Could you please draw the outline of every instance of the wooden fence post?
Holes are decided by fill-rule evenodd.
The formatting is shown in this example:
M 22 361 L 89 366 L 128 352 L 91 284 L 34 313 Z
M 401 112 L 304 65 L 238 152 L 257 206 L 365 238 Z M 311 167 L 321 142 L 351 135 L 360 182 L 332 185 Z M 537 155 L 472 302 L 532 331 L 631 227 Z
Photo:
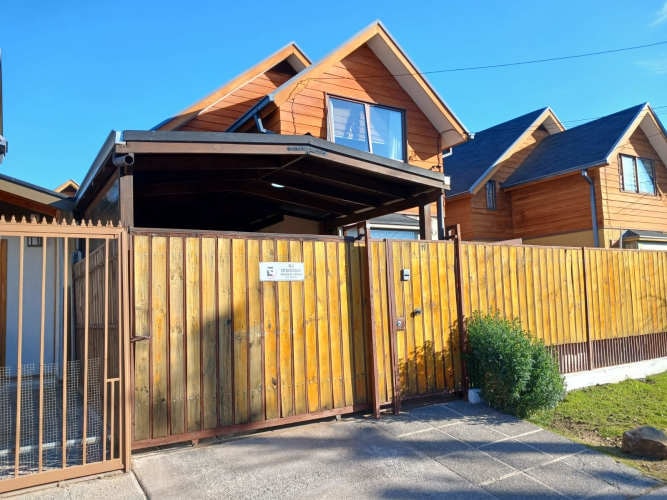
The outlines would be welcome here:
M 366 311 L 369 316 L 367 323 L 370 331 L 369 340 L 369 352 L 371 364 L 370 382 L 371 384 L 371 407 L 375 418 L 380 418 L 380 409 L 378 379 L 378 361 L 376 327 L 374 312 L 373 293 L 373 283 L 375 279 L 375 271 L 373 267 L 373 263 L 370 236 L 370 226 L 366 221 L 364 239 L 366 247 L 367 269 L 367 286 L 365 291 L 367 300 L 367 307 Z
M 590 324 L 588 302 L 588 277 L 586 263 L 586 250 L 583 246 L 581 249 L 583 282 L 584 308 L 585 327 L 587 350 L 587 362 L 588 370 L 592 370 L 594 367 L 593 353 L 592 344 L 590 336 Z
M 460 255 L 460 224 L 446 227 L 446 239 L 454 241 L 454 265 L 456 298 L 457 320 L 457 324 L 459 340 L 459 349 L 462 383 L 462 389 L 464 394 L 464 398 L 467 399 L 467 395 L 469 383 L 465 358 L 465 354 L 467 351 L 467 332 L 464 325 L 464 309 L 462 289 L 462 283 L 463 279 Z

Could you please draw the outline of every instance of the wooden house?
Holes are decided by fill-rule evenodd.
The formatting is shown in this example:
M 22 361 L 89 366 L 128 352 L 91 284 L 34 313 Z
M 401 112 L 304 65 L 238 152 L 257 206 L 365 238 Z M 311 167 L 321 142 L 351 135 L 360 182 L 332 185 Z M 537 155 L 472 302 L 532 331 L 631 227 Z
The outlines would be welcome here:
M 444 202 L 442 151 L 468 139 L 468 132 L 382 25 L 377 21 L 314 65 L 295 44 L 288 45 L 174 117 L 169 118 L 150 131 L 111 134 L 77 193 L 77 209 L 80 216 L 122 221 L 131 226 L 322 234 L 333 234 L 341 227 L 400 211 L 411 210 L 415 216 L 421 214 L 421 236 L 431 238 Z
M 534 112 L 496 126 L 477 134 L 475 140 L 454 149 L 452 156 L 446 160 L 446 170 L 453 180 L 453 189 L 448 195 L 447 224 L 461 223 L 464 238 L 482 240 L 506 240 L 519 238 L 528 244 L 615 247 L 631 245 L 641 248 L 643 239 L 649 239 L 653 248 L 667 243 L 667 169 L 667 137 L 664 127 L 648 104 L 641 104 L 564 131 L 553 113 L 547 109 Z M 497 154 L 494 148 L 510 154 Z M 504 151 L 507 142 L 512 146 Z
M 57 287 L 62 271 L 49 265 L 63 256 L 64 250 L 62 242 L 52 238 L 45 241 L 40 237 L 6 236 L 0 237 L 0 367 L 16 368 L 17 329 L 23 328 L 23 364 L 38 364 L 40 359 L 39 342 L 42 317 L 44 312 L 43 327 L 50 342 L 46 342 L 44 355 L 46 362 L 53 362 L 58 355 L 59 343 L 55 339 L 62 335 L 62 318 L 56 313 L 62 301 L 62 291 Z M 0 175 L 0 214 L 6 220 L 62 219 L 72 210 L 72 201 L 62 194 L 4 175 Z M 45 274 L 46 281 L 42 284 L 42 264 L 44 260 L 49 266 Z M 44 304 L 34 298 L 40 295 L 43 286 Z M 23 290 L 23 295 L 32 299 L 23 301 L 19 290 Z M 19 279 L 20 268 L 22 274 Z

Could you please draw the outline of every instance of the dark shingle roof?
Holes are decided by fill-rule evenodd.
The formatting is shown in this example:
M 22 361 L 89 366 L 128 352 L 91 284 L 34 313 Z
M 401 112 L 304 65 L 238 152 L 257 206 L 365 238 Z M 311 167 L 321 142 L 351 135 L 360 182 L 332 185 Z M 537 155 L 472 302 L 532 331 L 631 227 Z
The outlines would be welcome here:
M 474 139 L 453 148 L 453 155 L 445 159 L 445 173 L 451 177 L 451 190 L 446 193 L 450 197 L 470 191 L 475 182 L 495 163 L 534 122 L 547 108 L 542 108 L 476 133 Z
M 636 117 L 644 108 L 647 104 L 641 104 L 578 126 L 550 136 L 541 141 L 515 172 L 503 183 L 503 187 L 507 188 L 586 168 L 600 165 L 606 163 L 607 158 Z

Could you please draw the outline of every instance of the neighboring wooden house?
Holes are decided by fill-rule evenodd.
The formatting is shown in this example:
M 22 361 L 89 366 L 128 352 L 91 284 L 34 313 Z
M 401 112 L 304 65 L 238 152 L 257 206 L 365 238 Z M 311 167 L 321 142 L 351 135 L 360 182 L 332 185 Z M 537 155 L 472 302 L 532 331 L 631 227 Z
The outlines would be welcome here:
M 630 243 L 641 247 L 642 238 L 649 238 L 653 248 L 667 243 L 667 137 L 664 127 L 648 104 L 642 104 L 561 132 L 545 133 L 535 139 L 535 144 L 517 154 L 521 157 L 511 164 L 511 170 L 501 173 L 499 168 L 493 169 L 498 177 L 479 175 L 460 188 L 453 189 L 453 199 L 476 185 L 480 201 L 470 209 L 460 208 L 448 199 L 447 224 L 460 223 L 466 229 L 463 236 L 469 239 L 500 240 L 518 238 L 529 244 L 615 247 Z M 475 141 L 454 149 L 451 159 L 447 159 L 446 170 L 455 183 L 461 179 L 456 175 L 480 153 L 475 150 L 487 148 L 483 140 L 475 147 Z M 488 179 L 496 180 L 496 210 L 487 208 L 492 200 Z M 630 230 L 624 244 L 622 235 Z
M 447 224 L 461 224 L 461 238 L 469 240 L 509 240 L 514 238 L 510 197 L 500 187 L 524 160 L 541 140 L 549 135 L 561 132 L 564 128 L 550 108 L 543 108 L 494 126 L 475 134 L 473 139 L 453 149 L 445 161 L 445 172 L 451 179 L 451 188 L 446 194 L 447 211 L 446 216 Z
M 410 208 L 415 216 L 421 207 L 424 237 L 431 238 L 438 208 L 430 189 L 416 186 L 408 189 L 387 184 L 377 175 L 397 169 L 389 177 L 407 182 L 401 170 L 434 179 L 443 191 L 442 151 L 468 139 L 468 132 L 380 23 L 376 22 L 319 62 L 313 65 L 295 44 L 288 45 L 200 101 L 146 133 L 139 142 L 205 142 L 286 143 L 297 136 L 299 144 L 288 144 L 290 152 L 312 147 L 299 142 L 323 140 L 322 147 L 332 147 L 350 163 L 362 167 L 375 164 L 372 175 L 357 178 L 341 166 L 308 166 L 306 162 L 279 166 L 275 173 L 268 170 L 265 152 L 243 156 L 258 169 L 245 168 L 254 183 L 246 183 L 242 174 L 225 170 L 219 162 L 214 183 L 182 156 L 162 162 L 156 156 L 150 172 L 140 173 L 147 162 L 137 156 L 135 164 L 115 176 L 134 175 L 132 224 L 147 226 L 186 227 L 296 233 L 332 233 L 338 227 Z M 91 207 L 100 190 L 118 192 L 110 183 L 112 157 L 121 151 L 131 153 L 131 148 L 116 148 L 114 144 L 127 143 L 127 136 L 107 141 L 76 197 L 80 215 L 96 216 L 100 210 Z M 200 146 L 181 150 L 179 154 L 198 154 L 197 166 L 210 172 L 213 167 L 201 165 L 205 157 Z M 121 216 L 108 207 L 101 210 L 110 218 Z M 204 135 L 210 132 L 228 132 L 227 136 Z M 223 149 L 211 146 L 210 155 Z M 146 145 L 136 155 L 150 152 Z M 162 217 L 148 217 L 149 211 Z M 195 191 L 188 183 L 198 185 Z
M 41 294 L 42 265 L 44 241 L 39 237 L 23 237 L 23 268 L 22 285 L 19 285 L 19 261 L 21 253 L 21 239 L 17 236 L 0 237 L 0 366 L 16 367 L 16 349 L 20 292 L 22 286 L 24 296 L 32 299 L 22 301 L 23 354 L 22 358 L 23 364 L 40 364 L 39 346 L 41 302 L 34 299 Z M 64 195 L 0 174 L 0 214 L 7 220 L 54 218 L 59 220 L 71 211 L 72 202 Z M 55 314 L 62 301 L 62 292 L 58 287 L 59 272 L 48 266 L 44 288 L 46 345 L 44 360 L 51 363 L 59 353 L 57 341 L 50 340 L 62 337 L 62 319 Z M 61 242 L 51 239 L 46 242 L 46 260 L 49 264 L 62 257 L 64 249 Z

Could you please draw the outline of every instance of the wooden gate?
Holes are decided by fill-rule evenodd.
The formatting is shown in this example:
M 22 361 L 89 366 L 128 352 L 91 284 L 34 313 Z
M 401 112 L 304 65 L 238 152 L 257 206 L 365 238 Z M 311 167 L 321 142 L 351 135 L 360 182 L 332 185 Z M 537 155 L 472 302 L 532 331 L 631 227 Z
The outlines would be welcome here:
M 368 338 L 364 313 L 366 300 L 362 287 L 364 248 L 336 237 L 282 237 L 271 235 L 188 232 L 132 229 L 134 327 L 133 332 L 133 449 L 271 426 L 351 412 L 369 406 Z M 303 276 L 296 281 L 260 281 L 260 262 L 303 262 Z
M 372 296 L 372 314 L 375 331 L 380 332 L 377 339 L 378 387 L 380 401 L 393 402 L 397 408 L 401 400 L 437 394 L 450 393 L 463 390 L 457 314 L 454 243 L 447 241 L 369 240 L 369 259 Z

